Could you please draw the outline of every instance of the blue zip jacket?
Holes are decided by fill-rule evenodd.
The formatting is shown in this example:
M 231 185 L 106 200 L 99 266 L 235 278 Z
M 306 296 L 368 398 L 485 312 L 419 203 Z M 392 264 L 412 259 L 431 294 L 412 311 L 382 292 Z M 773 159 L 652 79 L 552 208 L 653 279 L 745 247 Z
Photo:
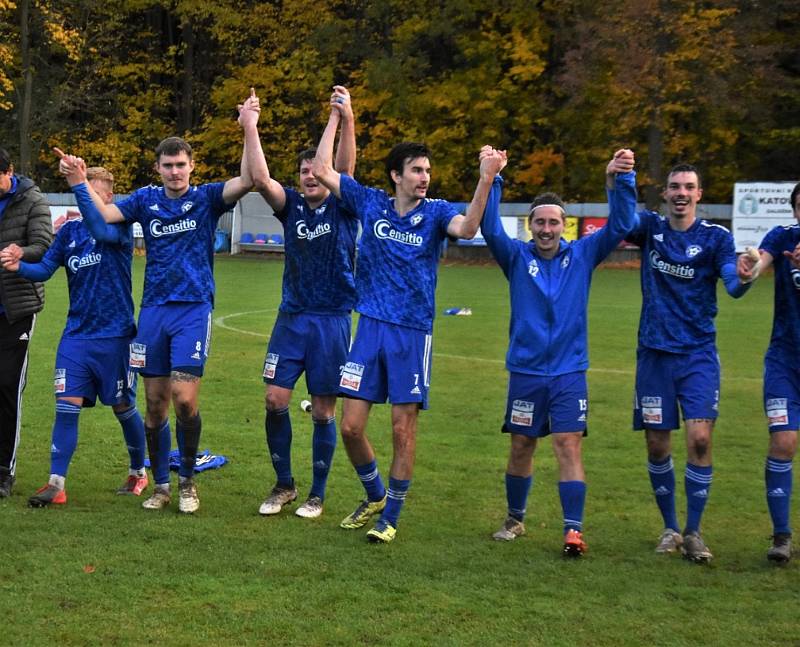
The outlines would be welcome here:
M 505 233 L 499 215 L 499 207 L 502 191 L 502 178 L 496 176 L 488 199 L 481 227 L 486 242 L 509 282 L 511 304 L 510 343 L 506 358 L 506 368 L 512 372 L 543 376 L 555 376 L 588 369 L 587 308 L 593 270 L 619 243 L 634 225 L 636 214 L 635 172 L 616 175 L 614 190 L 607 190 L 610 214 L 607 224 L 597 232 L 573 242 L 560 241 L 559 249 L 553 259 L 547 260 L 538 255 L 533 240 L 527 243 L 511 238 Z

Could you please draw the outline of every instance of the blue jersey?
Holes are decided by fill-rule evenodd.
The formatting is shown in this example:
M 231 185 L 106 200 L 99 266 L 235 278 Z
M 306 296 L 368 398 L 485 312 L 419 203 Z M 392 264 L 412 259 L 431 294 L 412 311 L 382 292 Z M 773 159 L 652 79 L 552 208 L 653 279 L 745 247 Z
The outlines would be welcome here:
M 738 299 L 748 288 L 739 283 L 736 273 L 736 258 L 733 237 L 726 228 L 699 218 L 684 232 L 671 229 L 668 218 L 653 212 L 639 212 L 635 228 L 625 239 L 641 247 L 641 287 L 643 297 L 638 339 L 640 346 L 675 353 L 686 353 L 715 346 L 715 329 L 713 320 L 717 313 L 716 279 L 722 278 L 728 293 Z
M 281 311 L 289 313 L 330 314 L 347 314 L 353 309 L 356 299 L 354 272 L 354 259 L 358 222 L 354 214 L 346 209 L 332 193 L 317 209 L 311 209 L 301 194 L 290 188 L 284 187 L 286 201 L 283 209 L 275 214 L 284 226 L 285 238 L 285 259 Z
M 584 371 L 588 368 L 587 311 L 589 292 L 593 270 L 620 242 L 633 225 L 635 218 L 636 201 L 635 172 L 616 175 L 614 190 L 607 190 L 610 214 L 607 225 L 595 233 L 572 242 L 560 241 L 558 253 L 550 260 L 540 257 L 533 241 L 527 243 L 511 238 L 505 233 L 499 215 L 502 180 L 496 177 L 488 200 L 481 227 L 486 242 L 509 282 L 511 304 L 510 341 L 505 364 L 510 372 L 544 376 L 555 376 L 578 371 Z
M 776 227 L 766 234 L 759 247 L 772 255 L 775 272 L 774 287 L 774 310 L 772 334 L 767 356 L 796 368 L 800 368 L 800 357 L 797 352 L 800 347 L 800 270 L 794 268 L 783 254 L 784 251 L 793 251 L 800 241 L 800 224 Z
M 67 221 L 61 228 L 41 262 L 32 264 L 20 263 L 20 275 L 35 281 L 47 280 L 62 265 L 66 270 L 70 302 L 64 337 L 84 339 L 123 337 L 132 337 L 135 331 L 131 287 L 132 238 L 129 227 L 121 224 L 108 227 L 111 232 L 116 232 L 116 238 L 101 242 L 93 237 L 82 219 Z
M 117 205 L 127 222 L 139 222 L 143 230 L 147 255 L 142 307 L 177 302 L 196 302 L 213 304 L 214 294 L 213 263 L 213 249 L 216 225 L 221 215 L 233 207 L 222 199 L 224 183 L 211 183 L 192 187 L 179 198 L 169 198 L 162 187 L 152 185 L 138 190 Z
M 394 200 L 381 190 L 363 186 L 348 176 L 340 175 L 340 187 L 342 200 L 349 209 L 358 214 L 363 230 L 358 247 L 358 267 L 356 275 L 357 311 L 374 319 L 430 332 L 434 318 L 438 260 L 442 243 L 447 235 L 447 226 L 458 212 L 452 204 L 444 200 L 424 199 L 414 209 L 403 216 L 398 215 L 394 208 Z

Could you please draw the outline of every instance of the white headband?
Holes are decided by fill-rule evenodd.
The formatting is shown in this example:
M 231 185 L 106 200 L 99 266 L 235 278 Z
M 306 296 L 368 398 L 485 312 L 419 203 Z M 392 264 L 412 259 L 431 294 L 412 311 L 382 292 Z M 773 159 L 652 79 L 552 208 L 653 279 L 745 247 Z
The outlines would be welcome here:
M 564 216 L 566 211 L 559 205 L 555 204 L 542 204 L 534 207 L 529 211 L 529 217 L 535 213 L 536 209 L 547 207 L 551 207 L 559 209 Z

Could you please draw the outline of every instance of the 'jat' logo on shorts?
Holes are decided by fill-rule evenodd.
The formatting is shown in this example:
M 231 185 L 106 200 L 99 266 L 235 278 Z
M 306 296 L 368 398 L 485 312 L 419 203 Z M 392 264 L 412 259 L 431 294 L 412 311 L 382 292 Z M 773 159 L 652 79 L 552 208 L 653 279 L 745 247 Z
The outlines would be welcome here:
M 643 422 L 649 424 L 660 424 L 663 422 L 662 403 L 662 398 L 658 396 L 642 396 L 640 400 L 642 416 Z
M 183 233 L 189 231 L 197 230 L 197 223 L 195 219 L 188 218 L 169 224 L 164 224 L 158 219 L 154 219 L 150 222 L 149 229 L 152 236 L 158 238 L 163 236 Z
M 146 367 L 146 344 L 136 343 L 131 343 L 129 349 L 129 366 L 134 369 L 141 369 Z
M 365 366 L 352 362 L 347 362 L 342 371 L 340 382 L 340 388 L 346 388 L 355 391 L 359 391 Z
M 406 245 L 418 247 L 422 246 L 424 239 L 421 235 L 413 232 L 403 232 L 396 230 L 388 220 L 384 219 L 376 221 L 373 228 L 374 234 L 378 239 L 385 240 L 389 240 Z
M 779 426 L 788 424 L 788 400 L 785 398 L 776 398 L 772 399 L 767 399 L 765 407 L 769 426 Z
M 54 374 L 54 389 L 55 393 L 64 393 L 66 390 L 66 370 L 62 369 L 56 368 Z
M 263 373 L 263 377 L 267 379 L 274 379 L 276 371 L 277 364 L 279 360 L 279 354 L 269 353 L 266 355 Z
M 533 419 L 535 404 L 532 402 L 521 400 L 513 400 L 510 418 L 510 422 L 515 425 L 529 427 L 533 425 Z

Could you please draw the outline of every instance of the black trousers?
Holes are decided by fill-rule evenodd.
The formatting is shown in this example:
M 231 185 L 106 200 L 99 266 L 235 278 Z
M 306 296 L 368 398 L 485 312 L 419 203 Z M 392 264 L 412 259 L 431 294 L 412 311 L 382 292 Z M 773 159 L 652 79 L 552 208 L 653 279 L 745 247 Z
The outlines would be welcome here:
M 17 447 L 19 443 L 22 407 L 22 395 L 26 382 L 29 340 L 32 336 L 36 318 L 35 313 L 10 324 L 3 313 L 0 317 L 0 466 L 10 469 L 11 473 L 15 474 Z

